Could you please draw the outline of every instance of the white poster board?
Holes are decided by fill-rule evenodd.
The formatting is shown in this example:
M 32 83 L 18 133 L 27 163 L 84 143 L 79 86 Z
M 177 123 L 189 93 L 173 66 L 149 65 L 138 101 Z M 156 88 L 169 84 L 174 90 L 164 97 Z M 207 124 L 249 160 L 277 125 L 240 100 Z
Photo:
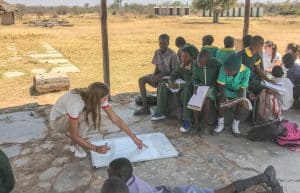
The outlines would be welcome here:
M 108 139 L 98 140 L 94 140 L 90 142 L 93 144 L 99 146 L 107 144 L 112 149 L 106 154 L 99 154 L 95 152 L 91 151 L 91 155 L 92 165 L 97 168 L 108 166 L 111 161 L 118 158 L 124 157 L 128 159 L 132 162 L 136 162 L 152 160 L 165 158 L 176 157 L 180 154 L 177 151 L 167 138 L 163 133 L 153 133 L 149 134 L 138 135 L 138 138 L 142 140 L 147 147 L 139 150 L 132 140 L 128 137 L 123 137 Z

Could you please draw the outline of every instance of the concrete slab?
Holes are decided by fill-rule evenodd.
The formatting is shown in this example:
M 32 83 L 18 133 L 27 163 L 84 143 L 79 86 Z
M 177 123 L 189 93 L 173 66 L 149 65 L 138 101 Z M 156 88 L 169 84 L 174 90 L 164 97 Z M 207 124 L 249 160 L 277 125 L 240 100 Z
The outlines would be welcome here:
M 32 54 L 28 55 L 29 57 L 36 58 L 61 58 L 59 57 L 63 58 L 64 56 L 63 55 L 59 53 L 55 53 L 51 54 L 50 53 L 48 54 Z
M 5 72 L 3 75 L 3 77 L 7 78 L 11 78 L 23 76 L 25 73 L 17 71 L 11 71 L 9 72 Z
M 31 70 L 31 73 L 36 74 L 41 74 L 46 72 L 46 70 L 42 68 L 35 68 Z
M 65 73 L 76 72 L 80 72 L 79 68 L 78 68 L 74 66 L 69 66 L 65 67 L 56 67 L 51 69 L 50 73 Z
M 21 147 L 18 143 L 17 145 L 13 145 L 8 147 L 1 147 L 0 145 L 0 149 L 5 153 L 8 158 L 12 158 L 17 156 L 19 155 L 22 148 Z
M 0 131 L 1 135 L 0 136 L 0 144 L 11 143 L 23 143 L 36 140 L 43 139 L 47 134 L 48 130 L 45 124 L 44 123 L 44 119 L 36 115 L 36 113 L 29 111 L 25 111 L 23 112 L 19 112 L 0 115 L 0 125 L 1 123 Z
M 52 64 L 63 64 L 68 63 L 70 62 L 66 59 L 42 59 L 44 60 L 39 60 L 40 63 L 46 63 L 49 64 L 47 63 Z

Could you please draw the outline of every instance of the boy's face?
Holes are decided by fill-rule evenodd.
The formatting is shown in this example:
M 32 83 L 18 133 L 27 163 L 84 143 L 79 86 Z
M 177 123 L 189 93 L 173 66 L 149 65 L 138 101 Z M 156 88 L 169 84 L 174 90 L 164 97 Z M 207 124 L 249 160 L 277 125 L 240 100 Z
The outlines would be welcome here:
M 203 57 L 198 57 L 198 63 L 197 61 L 198 65 L 198 66 L 203 67 L 205 67 L 207 65 L 209 57 L 207 56 L 201 56 Z
M 188 65 L 189 64 L 191 60 L 191 56 L 187 53 L 186 52 L 182 52 L 181 56 L 181 60 L 183 64 Z
M 169 41 L 164 39 L 160 39 L 159 42 L 160 51 L 163 52 L 167 51 L 169 45 Z
M 262 44 L 263 45 L 259 45 L 252 47 L 252 54 L 258 54 L 263 52 L 264 45 Z
M 232 70 L 231 70 L 224 68 L 224 71 L 227 76 L 233 76 L 238 73 L 236 72 L 238 71 Z

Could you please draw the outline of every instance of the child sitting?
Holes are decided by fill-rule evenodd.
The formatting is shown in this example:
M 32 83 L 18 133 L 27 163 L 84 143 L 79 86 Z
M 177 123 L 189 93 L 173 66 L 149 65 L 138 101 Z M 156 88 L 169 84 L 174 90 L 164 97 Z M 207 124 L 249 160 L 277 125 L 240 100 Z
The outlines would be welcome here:
M 299 103 L 300 97 L 300 64 L 296 64 L 295 61 L 296 59 L 294 55 L 290 53 L 287 54 L 282 57 L 282 61 L 285 67 L 286 68 L 288 69 L 287 74 L 287 78 L 289 78 L 294 85 L 293 94 L 295 101 L 295 105 L 293 105 L 297 108 L 300 108 L 300 101 Z
M 183 119 L 182 125 L 180 131 L 187 131 L 191 128 L 191 124 L 192 114 L 191 110 L 187 108 L 187 104 L 192 95 L 193 91 L 192 77 L 194 66 L 195 68 L 195 63 L 193 59 L 196 57 L 198 51 L 196 47 L 190 44 L 186 44 L 183 49 L 182 53 L 181 58 L 182 63 L 176 65 L 170 76 L 169 80 L 159 82 L 158 95 L 157 106 L 154 114 L 151 119 L 153 121 L 161 120 L 166 118 L 167 111 L 168 105 L 168 96 L 172 93 L 170 89 L 179 89 L 180 99 L 183 109 L 182 117 Z M 184 83 L 178 84 L 175 82 L 179 79 L 184 80 Z
M 179 60 L 181 63 L 181 56 L 183 48 L 186 43 L 186 41 L 183 37 L 179 36 L 181 37 L 177 37 L 175 41 L 175 44 L 178 49 L 177 54 Z
M 276 178 L 276 172 L 273 166 L 269 166 L 263 173 L 253 177 L 247 179 L 241 180 L 236 181 L 229 185 L 223 188 L 214 190 L 212 189 L 204 189 L 194 185 L 179 186 L 174 188 L 163 186 L 155 188 L 152 187 L 141 179 L 133 174 L 133 168 L 131 163 L 128 159 L 124 158 L 120 158 L 114 160 L 109 164 L 108 173 L 109 178 L 113 177 L 117 177 L 127 184 L 130 193 L 188 193 L 192 192 L 203 193 L 240 193 L 253 186 L 258 185 L 265 183 L 272 188 L 272 193 L 283 193 L 283 190 Z
M 203 37 L 202 40 L 202 46 L 201 51 L 204 50 L 210 51 L 208 52 L 210 53 L 212 57 L 216 57 L 216 54 L 218 50 L 218 47 L 214 46 L 213 47 L 214 37 L 211 35 L 207 35 Z
M 101 189 L 100 193 L 129 193 L 128 187 L 127 186 L 120 178 L 116 177 L 112 177 L 108 179 L 107 179 L 104 183 Z
M 282 110 L 287 110 L 291 108 L 292 107 L 294 103 L 293 92 L 293 88 L 294 86 L 290 79 L 283 77 L 284 76 L 284 72 L 282 67 L 280 66 L 274 66 L 272 69 L 272 75 L 274 78 L 274 80 L 275 82 L 283 85 L 285 89 L 285 92 L 281 93 L 280 94 L 280 99 Z
M 250 77 L 250 81 L 248 90 L 250 91 L 253 96 L 253 93 L 256 97 L 260 92 L 264 88 L 260 86 L 262 80 L 271 81 L 264 73 L 262 64 L 262 60 L 259 54 L 260 53 L 262 53 L 264 44 L 264 39 L 260 36 L 253 36 L 251 40 L 250 46 L 245 48 L 241 51 L 240 50 L 239 54 L 242 58 L 242 64 L 243 64 L 250 69 L 251 73 Z
M 224 48 L 219 49 L 216 54 L 216 58 L 220 60 L 220 61 L 224 63 L 232 54 L 236 53 L 236 52 L 234 48 L 234 38 L 230 36 L 226 36 L 224 39 Z
M 224 64 L 220 70 L 218 80 L 218 87 L 219 95 L 217 100 L 218 116 L 218 125 L 212 134 L 215 135 L 220 134 L 224 129 L 224 113 L 225 109 L 219 105 L 225 102 L 229 99 L 231 100 L 233 99 L 245 97 L 247 88 L 249 84 L 250 69 L 244 65 L 242 65 L 242 61 L 241 57 L 237 54 L 232 54 L 229 58 Z M 240 135 L 239 126 L 240 119 L 241 115 L 241 110 L 243 103 L 241 102 L 236 105 L 235 116 L 232 125 L 232 130 L 233 134 L 237 137 Z
M 198 88 L 198 86 L 209 86 L 210 88 L 207 95 L 207 98 L 204 104 L 204 128 L 200 128 L 202 129 L 202 131 L 206 132 L 206 130 L 208 122 L 210 110 L 210 108 L 216 99 L 217 92 L 216 85 L 219 72 L 220 69 L 222 65 L 222 63 L 218 60 L 212 57 L 211 57 L 210 53 L 206 50 L 202 50 L 198 56 L 197 66 L 195 67 L 193 76 L 194 86 L 194 92 L 196 92 Z M 199 112 L 194 110 L 193 113 L 196 131 L 199 127 Z

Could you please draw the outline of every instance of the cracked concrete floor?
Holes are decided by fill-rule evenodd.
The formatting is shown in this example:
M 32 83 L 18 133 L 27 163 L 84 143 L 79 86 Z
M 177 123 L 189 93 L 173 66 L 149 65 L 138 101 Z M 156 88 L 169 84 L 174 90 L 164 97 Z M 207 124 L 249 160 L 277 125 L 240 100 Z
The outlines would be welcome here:
M 165 133 L 170 140 L 181 154 L 181 157 L 142 162 L 134 164 L 134 173 L 142 178 L 154 186 L 163 185 L 173 186 L 187 184 L 195 184 L 203 187 L 216 188 L 230 183 L 235 180 L 251 176 L 263 171 L 270 164 L 274 165 L 278 172 L 278 177 L 284 188 L 286 193 L 297 193 L 300 186 L 300 173 L 298 172 L 300 168 L 300 153 L 290 151 L 284 148 L 278 146 L 272 142 L 263 142 L 255 143 L 243 138 L 234 138 L 229 131 L 225 131 L 222 135 L 214 137 L 212 136 L 200 136 L 197 134 L 182 134 L 178 132 L 179 125 L 178 121 L 169 119 L 161 122 L 154 123 L 150 121 L 150 116 L 138 117 L 131 116 L 136 107 L 133 102 L 133 96 L 127 95 L 114 98 L 113 107 L 118 114 L 127 122 L 135 133 L 138 134 L 161 131 Z M 64 134 L 58 133 L 54 133 L 49 129 L 46 138 L 32 140 L 24 143 L 5 143 L 0 146 L 1 149 L 5 149 L 10 155 L 17 183 L 14 193 L 65 192 L 81 192 L 90 193 L 99 192 L 101 186 L 106 177 L 106 168 L 95 169 L 91 167 L 90 158 L 81 159 L 75 158 L 64 148 L 68 142 Z M 33 111 L 45 120 L 45 124 L 48 126 L 47 115 L 48 117 L 51 106 L 34 106 L 11 109 L 1 110 L 2 112 L 27 111 Z M 102 130 L 102 134 L 96 133 L 91 134 L 92 137 L 115 137 L 124 135 L 103 116 Z M 300 123 L 300 111 L 291 110 L 284 113 L 291 120 Z M 241 127 L 244 134 L 249 129 L 249 125 L 243 123 Z M 110 131 L 104 135 L 103 132 Z

